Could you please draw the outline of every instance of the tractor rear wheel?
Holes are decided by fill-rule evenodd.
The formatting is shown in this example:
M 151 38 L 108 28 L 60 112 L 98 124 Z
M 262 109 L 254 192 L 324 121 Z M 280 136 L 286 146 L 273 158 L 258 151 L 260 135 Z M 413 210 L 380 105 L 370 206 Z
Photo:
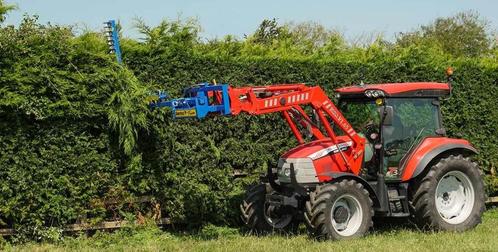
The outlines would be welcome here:
M 427 229 L 458 231 L 463 231 L 473 228 L 481 222 L 481 217 L 485 207 L 485 199 L 484 186 L 481 174 L 476 163 L 471 161 L 468 157 L 450 155 L 450 156 L 441 159 L 434 165 L 430 169 L 425 176 L 415 181 L 411 187 L 410 192 L 415 221 L 419 227 Z
M 319 185 L 310 195 L 310 200 L 306 204 L 306 209 L 305 218 L 312 236 L 319 239 L 326 239 L 339 240 L 360 237 L 366 234 L 373 224 L 372 218 L 373 214 L 372 201 L 369 196 L 368 191 L 364 189 L 363 185 L 353 180 L 344 180 L 331 184 Z
M 299 220 L 296 215 L 295 212 L 288 208 L 284 207 L 277 207 L 269 205 L 266 201 L 266 195 L 269 194 L 275 193 L 269 184 L 259 184 L 248 188 L 245 198 L 240 206 L 241 214 L 241 218 L 244 223 L 251 231 L 257 234 L 262 234 L 272 232 L 292 233 L 298 230 Z

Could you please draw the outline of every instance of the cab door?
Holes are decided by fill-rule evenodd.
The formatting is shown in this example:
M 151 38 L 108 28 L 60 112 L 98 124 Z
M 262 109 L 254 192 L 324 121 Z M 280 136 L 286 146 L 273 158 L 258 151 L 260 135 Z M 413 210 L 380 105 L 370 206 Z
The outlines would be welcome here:
M 386 105 L 393 107 L 393 115 L 390 125 L 383 125 L 381 135 L 383 142 L 383 168 L 385 173 L 386 179 L 398 179 L 401 174 L 400 169 L 403 158 L 427 136 L 437 136 L 436 130 L 441 128 L 439 104 L 437 98 L 387 98 Z

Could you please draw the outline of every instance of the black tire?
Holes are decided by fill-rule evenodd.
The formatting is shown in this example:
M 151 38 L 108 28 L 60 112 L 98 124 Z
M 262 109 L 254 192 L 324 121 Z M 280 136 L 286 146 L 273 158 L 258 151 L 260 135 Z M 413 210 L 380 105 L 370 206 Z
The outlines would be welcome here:
M 299 224 L 299 220 L 293 210 L 289 209 L 281 209 L 282 215 L 272 218 L 267 216 L 267 211 L 270 206 L 265 204 L 266 198 L 266 194 L 271 193 L 275 193 L 269 184 L 259 184 L 248 188 L 245 198 L 240 206 L 241 214 L 241 218 L 246 227 L 252 232 L 258 234 L 264 234 L 272 232 L 285 233 L 294 233 L 297 231 Z M 283 219 L 283 221 L 279 223 L 279 217 Z
M 373 203 L 369 195 L 368 191 L 364 189 L 363 185 L 353 180 L 343 180 L 339 182 L 317 186 L 315 190 L 310 195 L 310 201 L 306 202 L 305 220 L 308 227 L 309 233 L 312 237 L 319 239 L 326 239 L 339 240 L 355 238 L 364 236 L 373 225 L 372 219 L 374 212 L 372 207 Z M 343 230 L 339 231 L 334 228 L 333 222 L 337 216 L 332 217 L 331 211 L 337 211 L 339 207 L 333 208 L 335 203 L 345 198 L 343 197 L 351 197 L 356 200 L 361 209 L 361 216 L 358 220 L 358 225 L 357 229 L 353 229 L 353 233 L 347 234 L 342 233 Z
M 481 222 L 481 216 L 485 209 L 485 196 L 484 185 L 481 173 L 476 163 L 471 161 L 469 157 L 464 157 L 461 155 L 451 155 L 437 161 L 423 177 L 415 180 L 410 187 L 410 201 L 414 216 L 415 223 L 422 229 L 449 231 L 464 231 L 473 228 Z M 441 179 L 446 179 L 453 174 L 461 174 L 465 175 L 472 186 L 472 190 L 466 189 L 467 193 L 471 196 L 473 191 L 473 206 L 462 206 L 459 214 L 454 217 L 443 218 L 444 212 L 441 214 L 437 207 L 436 200 L 436 195 Z M 445 202 L 438 205 L 450 204 L 453 200 L 451 194 L 437 198 Z M 465 181 L 465 177 L 459 180 L 456 175 L 456 181 Z M 440 192 L 445 190 L 443 188 Z

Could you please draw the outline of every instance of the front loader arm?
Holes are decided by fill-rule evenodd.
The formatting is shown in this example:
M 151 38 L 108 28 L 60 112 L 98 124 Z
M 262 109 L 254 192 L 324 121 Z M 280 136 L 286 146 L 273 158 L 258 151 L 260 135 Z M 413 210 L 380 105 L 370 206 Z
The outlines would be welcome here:
M 321 140 L 329 138 L 337 143 L 338 141 L 327 117 L 350 138 L 354 146 L 363 146 L 365 140 L 359 136 L 339 110 L 319 86 L 307 86 L 303 84 L 285 84 L 264 86 L 232 87 L 226 84 L 215 85 L 206 83 L 202 83 L 184 90 L 184 98 L 168 100 L 164 93 L 160 93 L 158 99 L 151 103 L 151 107 L 172 107 L 174 118 L 190 118 L 195 117 L 201 119 L 207 116 L 218 115 L 228 115 L 235 116 L 241 113 L 256 115 L 281 112 L 299 143 L 304 143 L 304 139 L 298 129 L 297 124 L 308 129 L 315 139 Z M 325 132 L 321 131 L 320 127 L 314 123 L 301 107 L 303 105 L 310 105 L 315 112 Z
M 312 124 L 312 122 L 301 107 L 301 105 L 311 105 L 316 112 L 329 137 L 334 139 L 335 135 L 329 122 L 324 115 L 326 115 L 348 136 L 356 143 L 363 142 L 362 138 L 358 136 L 356 132 L 332 101 L 330 100 L 321 87 L 317 86 L 309 87 L 304 84 L 292 84 L 288 85 L 278 85 L 255 87 L 229 88 L 232 115 L 236 115 L 242 112 L 257 115 L 278 112 L 283 112 L 286 119 L 285 112 L 292 112 L 301 114 L 306 122 Z M 321 139 L 325 138 L 316 125 L 312 125 L 311 130 L 316 139 Z

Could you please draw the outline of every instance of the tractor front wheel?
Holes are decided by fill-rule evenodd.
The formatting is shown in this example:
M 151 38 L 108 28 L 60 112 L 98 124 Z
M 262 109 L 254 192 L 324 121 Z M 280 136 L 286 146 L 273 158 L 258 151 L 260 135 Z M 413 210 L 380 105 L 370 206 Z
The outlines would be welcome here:
M 263 234 L 271 232 L 275 232 L 292 233 L 296 231 L 299 225 L 299 221 L 294 211 L 286 207 L 276 207 L 271 205 L 266 202 L 266 195 L 269 194 L 275 193 L 269 184 L 259 184 L 249 188 L 246 193 L 245 199 L 240 206 L 241 214 L 241 218 L 244 223 L 251 231 L 257 234 Z
M 310 200 L 306 204 L 306 208 L 305 219 L 308 225 L 311 235 L 316 238 L 323 239 L 341 240 L 361 237 L 366 234 L 373 224 L 372 219 L 373 214 L 372 201 L 367 190 L 359 183 L 353 180 L 344 180 L 331 184 L 319 185 L 310 195 Z

